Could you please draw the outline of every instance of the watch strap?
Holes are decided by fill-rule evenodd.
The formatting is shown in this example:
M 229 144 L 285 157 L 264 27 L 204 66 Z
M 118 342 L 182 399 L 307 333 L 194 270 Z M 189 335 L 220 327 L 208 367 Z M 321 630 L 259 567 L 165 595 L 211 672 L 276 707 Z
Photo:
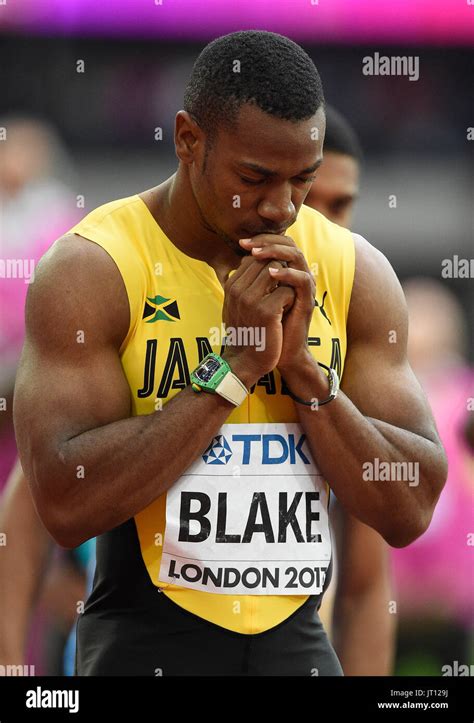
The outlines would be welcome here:
M 246 398 L 248 394 L 248 390 L 236 375 L 235 376 L 230 370 L 221 381 L 215 390 L 215 392 L 236 406 L 240 406 Z

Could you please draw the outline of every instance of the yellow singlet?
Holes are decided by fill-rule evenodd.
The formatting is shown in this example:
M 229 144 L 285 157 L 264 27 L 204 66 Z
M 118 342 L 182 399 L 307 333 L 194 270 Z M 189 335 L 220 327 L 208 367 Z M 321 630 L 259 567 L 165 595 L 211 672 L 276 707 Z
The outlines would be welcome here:
M 212 267 L 183 253 L 167 238 L 140 197 L 135 195 L 100 206 L 70 230 L 100 245 L 113 259 L 122 275 L 130 305 L 130 327 L 120 350 L 121 363 L 131 391 L 134 416 L 156 412 L 190 383 L 189 374 L 209 351 L 221 353 L 221 343 L 212 343 L 208 330 L 221 328 L 224 291 Z M 335 368 L 342 377 L 346 352 L 346 324 L 355 268 L 354 244 L 350 232 L 336 225 L 311 208 L 302 205 L 296 223 L 286 231 L 303 252 L 316 279 L 318 304 L 314 312 L 308 339 L 309 347 L 316 360 Z M 309 597 L 303 594 L 219 594 L 176 584 L 159 578 L 163 546 L 166 536 L 167 492 L 134 517 L 142 558 L 152 583 L 173 601 L 193 614 L 233 631 L 252 634 L 268 630 L 293 614 Z M 289 396 L 281 393 L 281 378 L 276 370 L 259 381 L 242 405 L 230 412 L 226 425 L 252 425 L 270 423 L 298 423 L 298 418 L 294 403 Z

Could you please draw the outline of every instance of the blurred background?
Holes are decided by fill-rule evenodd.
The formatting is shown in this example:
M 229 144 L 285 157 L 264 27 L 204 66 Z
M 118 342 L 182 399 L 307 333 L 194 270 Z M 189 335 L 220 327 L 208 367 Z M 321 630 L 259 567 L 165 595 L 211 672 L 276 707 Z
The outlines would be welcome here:
M 395 674 L 439 675 L 443 663 L 473 663 L 474 542 L 467 536 L 474 531 L 472 450 L 473 444 L 473 328 L 474 314 L 473 269 L 466 277 L 456 260 L 473 258 L 473 141 L 472 49 L 474 36 L 474 7 L 465 1 L 397 0 L 348 2 L 242 0 L 233 6 L 220 0 L 146 0 L 101 1 L 83 0 L 20 0 L 0 6 L 0 133 L 0 260 L 39 259 L 54 240 L 97 205 L 156 186 L 177 168 L 173 140 L 174 116 L 182 106 L 183 90 L 195 58 L 209 40 L 235 30 L 260 29 L 282 33 L 304 46 L 322 75 L 326 99 L 347 117 L 359 136 L 363 151 L 360 190 L 351 227 L 386 254 L 405 286 L 410 312 L 410 360 L 430 399 L 449 458 L 451 474 L 429 531 L 411 546 L 391 553 L 398 628 Z M 56 551 L 31 628 L 28 658 L 40 673 L 61 673 L 63 649 L 83 586 L 87 556 L 83 551 Z M 11 419 L 11 394 L 23 337 L 23 309 L 28 283 L 0 274 L 0 395 L 7 403 L 0 416 L 0 489 L 5 485 L 16 455 Z M 363 75 L 364 57 L 378 55 L 418 57 L 420 78 L 411 81 L 408 76 Z M 453 260 L 453 273 L 446 275 L 446 260 Z M 163 140 L 155 140 L 156 128 L 162 128 Z

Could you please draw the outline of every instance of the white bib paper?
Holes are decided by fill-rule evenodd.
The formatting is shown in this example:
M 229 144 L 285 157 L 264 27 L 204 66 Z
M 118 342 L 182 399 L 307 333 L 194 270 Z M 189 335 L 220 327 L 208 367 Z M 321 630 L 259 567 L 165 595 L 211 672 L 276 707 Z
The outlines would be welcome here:
M 167 492 L 166 525 L 159 581 L 208 592 L 225 594 L 280 595 L 311 595 L 321 593 L 331 556 L 331 544 L 328 521 L 326 485 L 314 462 L 302 428 L 296 423 L 224 424 L 206 451 Z

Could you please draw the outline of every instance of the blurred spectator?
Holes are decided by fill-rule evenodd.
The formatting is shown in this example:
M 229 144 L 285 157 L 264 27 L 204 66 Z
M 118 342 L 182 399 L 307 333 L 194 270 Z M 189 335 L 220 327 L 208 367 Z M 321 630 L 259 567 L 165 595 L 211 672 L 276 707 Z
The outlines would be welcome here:
M 66 182 L 72 175 L 67 154 L 55 130 L 45 122 L 27 117 L 11 116 L 0 119 L 0 127 L 6 131 L 6 139 L 0 143 L 0 368 L 0 398 L 5 400 L 6 407 L 0 414 L 0 493 L 4 486 L 16 459 L 16 448 L 12 417 L 12 405 L 15 374 L 24 339 L 24 306 L 29 283 L 33 283 L 36 264 L 52 243 L 77 221 L 83 213 L 77 207 L 75 195 Z M 76 609 L 71 610 L 71 601 L 76 601 L 83 591 L 84 577 L 81 571 L 73 567 L 65 554 L 59 553 L 47 578 L 39 610 L 31 630 L 28 662 L 36 664 L 38 672 L 59 672 L 64 642 Z M 42 649 L 45 643 L 48 662 L 44 671 Z M 44 636 L 42 632 L 45 621 L 49 629 Z
M 444 665 L 472 664 L 472 642 L 474 599 L 473 542 L 470 538 L 473 532 L 474 468 L 473 450 L 468 444 L 466 431 L 473 411 L 469 411 L 469 399 L 474 398 L 474 370 L 465 363 L 466 331 L 462 309 L 453 295 L 440 282 L 427 279 L 411 279 L 404 286 L 409 312 L 410 327 L 407 356 L 429 399 L 448 458 L 449 476 L 427 532 L 407 548 L 391 550 L 399 618 L 399 634 L 396 675 L 442 675 Z
M 1 216 L 0 243 L 0 398 L 6 399 L 6 409 L 0 413 L 0 491 L 15 461 L 16 451 L 12 420 L 12 398 L 15 374 L 24 338 L 24 307 L 28 284 L 34 280 L 34 270 L 36 263 L 53 241 L 80 218 L 73 193 L 60 179 L 67 171 L 67 158 L 55 131 L 45 123 L 30 118 L 10 117 L 0 120 L 0 127 L 6 129 L 6 139 L 0 143 L 0 210 Z

